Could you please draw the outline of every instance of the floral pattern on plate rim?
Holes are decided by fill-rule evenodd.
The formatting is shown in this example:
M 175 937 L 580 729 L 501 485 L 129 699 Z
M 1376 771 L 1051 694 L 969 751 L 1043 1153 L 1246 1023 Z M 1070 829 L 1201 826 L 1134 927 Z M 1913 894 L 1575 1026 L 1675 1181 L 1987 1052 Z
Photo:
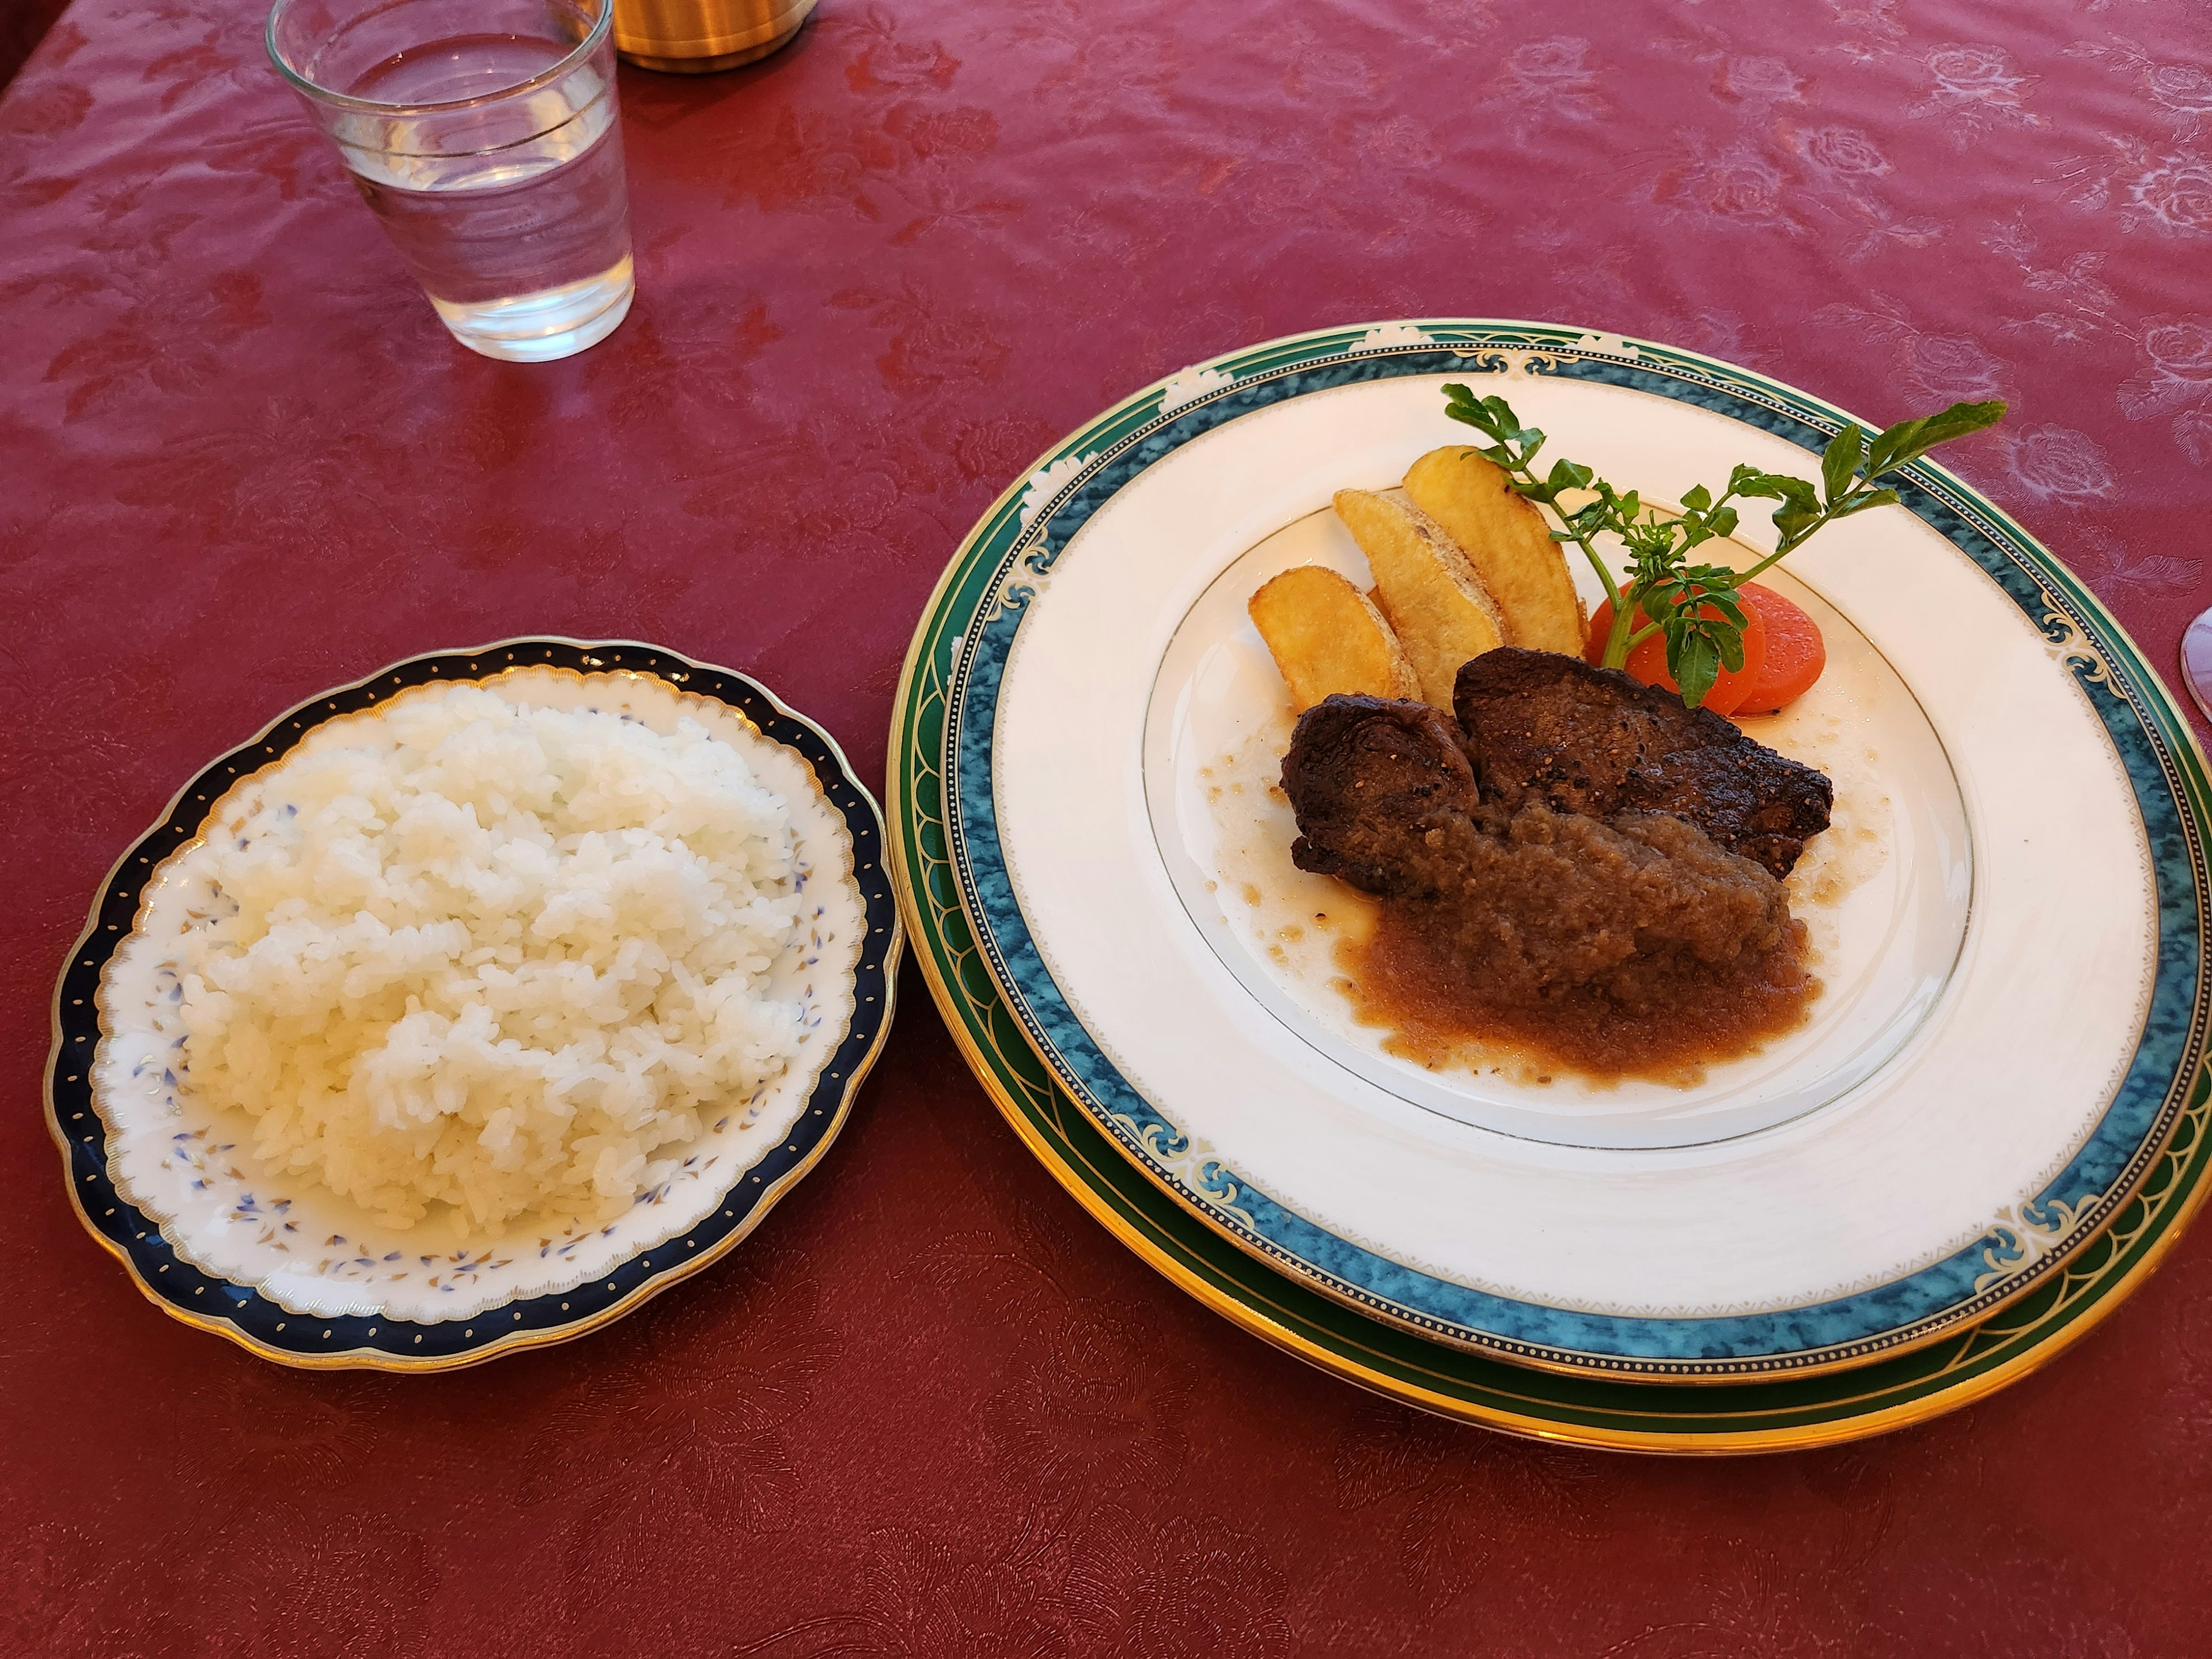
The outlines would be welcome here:
M 413 658 L 308 700 L 185 784 L 156 825 L 125 851 L 101 889 L 55 992 L 53 1046 L 46 1077 L 49 1128 L 62 1152 L 73 1203 L 88 1231 L 124 1263 L 142 1291 L 166 1311 L 284 1364 L 416 1371 L 450 1369 L 582 1334 L 622 1315 L 732 1249 L 829 1148 L 890 1027 L 902 933 L 884 858 L 881 815 L 833 740 L 751 678 L 642 643 L 537 637 Z M 416 1322 L 379 1315 L 301 1316 L 251 1286 L 202 1270 L 117 1188 L 92 1092 L 89 1059 L 101 1039 L 96 1006 L 102 972 L 139 914 L 146 875 L 198 834 L 206 809 L 234 779 L 277 758 L 323 720 L 368 708 L 398 688 L 482 677 L 473 665 L 496 658 L 495 674 L 515 666 L 544 665 L 585 672 L 631 672 L 665 680 L 679 691 L 720 701 L 811 767 L 826 802 L 846 821 L 866 928 L 854 971 L 853 1021 L 826 1060 L 792 1133 L 733 1176 L 720 1206 L 694 1228 L 619 1262 L 603 1278 L 501 1304 L 471 1320 Z M 443 1264 L 474 1277 L 491 1264 L 475 1259 Z

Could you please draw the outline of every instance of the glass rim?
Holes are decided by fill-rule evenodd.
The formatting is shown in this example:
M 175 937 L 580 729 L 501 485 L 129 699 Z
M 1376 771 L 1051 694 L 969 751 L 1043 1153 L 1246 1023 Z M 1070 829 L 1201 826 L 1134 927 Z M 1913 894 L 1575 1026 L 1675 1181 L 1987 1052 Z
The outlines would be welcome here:
M 598 14 L 584 38 L 556 62 L 526 80 L 491 91 L 461 99 L 398 103 L 360 98 L 325 87 L 292 67 L 279 50 L 276 36 L 278 21 L 298 0 L 275 0 L 264 28 L 264 43 L 267 56 L 282 77 L 302 95 L 323 104 L 359 112 L 380 114 L 436 112 L 465 110 L 537 91 L 569 72 L 608 39 L 614 13 L 613 0 L 597 0 Z

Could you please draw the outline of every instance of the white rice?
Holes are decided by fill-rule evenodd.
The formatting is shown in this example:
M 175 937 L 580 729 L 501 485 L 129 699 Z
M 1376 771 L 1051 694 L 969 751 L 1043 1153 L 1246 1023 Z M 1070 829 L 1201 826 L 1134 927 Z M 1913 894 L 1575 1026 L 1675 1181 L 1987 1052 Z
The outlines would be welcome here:
M 185 933 L 178 956 L 189 1090 L 253 1119 L 253 1151 L 267 1168 L 312 1176 L 395 1228 L 450 1212 L 461 1237 L 617 1216 L 696 1136 L 781 1072 L 799 1045 L 798 1007 L 765 994 L 768 973 L 797 924 L 789 811 L 733 749 L 687 719 L 669 736 L 611 712 L 521 708 L 479 687 L 410 698 L 267 772 L 188 862 L 220 890 L 214 920 Z

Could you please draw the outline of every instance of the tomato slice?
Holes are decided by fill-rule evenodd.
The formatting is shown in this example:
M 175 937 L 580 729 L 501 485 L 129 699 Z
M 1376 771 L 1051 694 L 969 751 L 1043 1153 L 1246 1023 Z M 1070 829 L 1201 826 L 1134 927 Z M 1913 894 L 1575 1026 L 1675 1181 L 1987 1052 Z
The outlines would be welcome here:
M 1757 583 L 1747 583 L 1737 590 L 1749 611 L 1754 608 L 1765 623 L 1766 650 L 1760 673 L 1735 710 L 1743 714 L 1771 714 L 1788 705 L 1815 684 L 1826 666 L 1825 643 L 1817 625 L 1807 612 L 1778 592 Z
M 1733 671 L 1723 668 L 1701 706 L 1723 716 L 1737 711 L 1764 667 L 1767 647 L 1764 616 L 1760 610 L 1747 605 L 1743 636 L 1744 660 L 1742 669 Z M 1680 688 L 1667 671 L 1664 636 L 1656 633 L 1629 653 L 1624 671 L 1641 682 L 1679 693 Z M 1601 602 L 1592 618 L 1584 658 L 1594 665 L 1601 665 L 1613 613 L 1610 601 Z

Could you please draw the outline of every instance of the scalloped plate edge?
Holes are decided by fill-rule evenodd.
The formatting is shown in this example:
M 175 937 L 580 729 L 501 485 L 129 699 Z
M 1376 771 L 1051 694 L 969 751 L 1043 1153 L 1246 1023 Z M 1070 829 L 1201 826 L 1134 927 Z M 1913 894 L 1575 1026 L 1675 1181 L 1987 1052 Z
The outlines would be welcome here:
M 555 647 L 591 652 L 635 649 L 740 682 L 819 741 L 872 822 L 882 848 L 891 841 L 883 809 L 833 735 L 750 675 L 644 641 L 537 635 L 495 640 L 479 646 L 420 653 L 386 664 L 368 675 L 320 691 L 278 714 L 245 741 L 220 754 L 184 782 L 148 827 L 125 847 L 95 889 L 85 926 L 71 945 L 50 1005 L 51 1047 L 42 1077 L 43 1115 L 60 1156 L 71 1208 L 92 1240 L 122 1264 L 132 1285 L 161 1311 L 184 1324 L 219 1335 L 262 1358 L 289 1368 L 312 1370 L 369 1370 L 399 1375 L 468 1369 L 513 1353 L 570 1341 L 603 1328 L 722 1258 L 754 1231 L 777 1203 L 820 1162 L 843 1128 L 858 1091 L 880 1054 L 894 1022 L 897 973 L 904 953 L 905 929 L 890 858 L 878 856 L 883 868 L 863 863 L 856 836 L 854 882 L 861 890 L 864 913 L 872 921 L 878 883 L 889 889 L 888 934 L 878 951 L 864 943 L 855 974 L 874 966 L 882 979 L 882 1006 L 866 1048 L 849 1062 L 836 1107 L 804 1155 L 756 1194 L 744 1217 L 707 1249 L 652 1272 L 625 1294 L 572 1322 L 509 1334 L 459 1352 L 415 1358 L 359 1346 L 323 1354 L 296 1352 L 264 1341 L 226 1316 L 200 1313 L 172 1299 L 148 1279 L 127 1248 L 104 1231 L 84 1206 L 76 1161 L 82 1152 L 64 1130 L 54 1089 L 70 1038 L 62 1008 L 69 977 L 81 954 L 102 931 L 101 915 L 118 878 L 142 846 L 175 817 L 186 798 L 228 758 L 260 744 L 287 722 L 341 694 L 363 691 L 396 672 L 434 660 L 492 654 L 518 647 Z M 864 1018 L 858 1003 L 848 1037 Z M 842 808 L 849 831 L 860 827 Z M 97 1161 L 105 1168 L 104 1137 Z

